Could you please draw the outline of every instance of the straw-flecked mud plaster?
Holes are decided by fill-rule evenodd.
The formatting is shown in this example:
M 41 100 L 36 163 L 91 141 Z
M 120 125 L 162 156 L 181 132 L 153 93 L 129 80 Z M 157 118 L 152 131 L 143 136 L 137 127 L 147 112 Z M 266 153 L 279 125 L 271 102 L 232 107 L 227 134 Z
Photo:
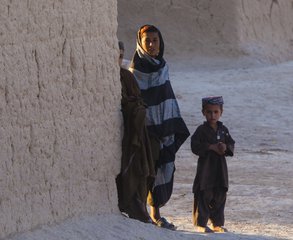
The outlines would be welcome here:
M 120 128 L 121 122 L 119 110 L 120 98 L 120 86 L 118 60 L 117 29 L 117 2 L 113 0 L 59 0 L 19 1 L 7 0 L 0 3 L 0 174 L 0 238 L 44 224 L 57 222 L 69 217 L 87 213 L 108 213 L 117 211 L 117 200 L 115 182 L 115 175 L 119 172 L 120 156 Z

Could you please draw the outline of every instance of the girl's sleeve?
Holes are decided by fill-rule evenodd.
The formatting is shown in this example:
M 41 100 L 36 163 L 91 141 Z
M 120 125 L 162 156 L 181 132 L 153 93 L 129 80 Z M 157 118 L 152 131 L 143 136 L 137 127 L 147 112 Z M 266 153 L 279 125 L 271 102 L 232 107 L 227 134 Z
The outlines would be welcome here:
M 202 133 L 200 128 L 197 128 L 197 129 L 193 135 L 192 134 L 191 141 L 191 149 L 193 153 L 199 156 L 205 156 L 208 151 L 208 149 L 209 145 L 207 141 L 205 141 Z

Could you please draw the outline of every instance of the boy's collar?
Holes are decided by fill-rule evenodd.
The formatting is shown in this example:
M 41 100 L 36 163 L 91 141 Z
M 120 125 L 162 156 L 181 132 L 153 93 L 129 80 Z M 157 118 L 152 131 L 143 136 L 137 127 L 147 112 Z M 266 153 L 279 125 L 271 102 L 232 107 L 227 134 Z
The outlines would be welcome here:
M 223 125 L 223 123 L 221 121 L 217 121 L 217 123 L 218 127 L 224 126 Z M 204 125 L 209 126 L 210 128 L 210 124 L 206 121 L 204 121 Z

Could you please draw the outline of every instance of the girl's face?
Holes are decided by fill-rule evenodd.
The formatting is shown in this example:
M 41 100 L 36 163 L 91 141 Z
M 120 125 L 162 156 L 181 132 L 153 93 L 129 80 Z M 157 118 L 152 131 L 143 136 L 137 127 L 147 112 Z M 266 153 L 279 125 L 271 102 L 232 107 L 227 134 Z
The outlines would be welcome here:
M 141 42 L 143 50 L 147 52 L 150 56 L 154 58 L 158 56 L 160 51 L 160 41 L 159 34 L 156 32 L 144 32 L 141 36 Z

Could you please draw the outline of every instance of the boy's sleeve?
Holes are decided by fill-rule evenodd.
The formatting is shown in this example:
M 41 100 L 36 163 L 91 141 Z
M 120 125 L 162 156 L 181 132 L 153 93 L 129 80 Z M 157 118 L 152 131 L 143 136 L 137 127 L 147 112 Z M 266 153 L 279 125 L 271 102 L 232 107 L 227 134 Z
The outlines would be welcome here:
M 226 143 L 227 148 L 225 154 L 227 156 L 233 156 L 234 154 L 234 148 L 235 142 L 231 136 L 228 129 L 226 129 L 225 143 Z
M 208 150 L 209 144 L 204 140 L 203 135 L 200 129 L 201 128 L 197 128 L 197 129 L 193 135 L 192 134 L 191 141 L 191 149 L 193 153 L 199 156 L 205 156 Z

